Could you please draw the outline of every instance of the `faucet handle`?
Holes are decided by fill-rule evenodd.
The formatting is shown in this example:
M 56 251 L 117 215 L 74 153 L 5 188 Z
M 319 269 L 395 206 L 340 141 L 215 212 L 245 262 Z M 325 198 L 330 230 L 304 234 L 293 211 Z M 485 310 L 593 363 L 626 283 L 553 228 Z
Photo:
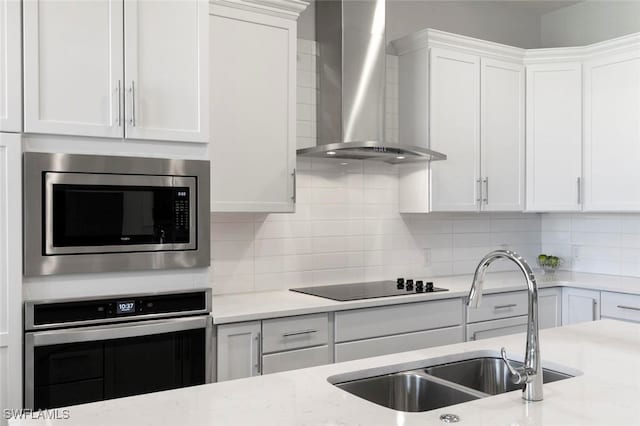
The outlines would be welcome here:
M 508 369 L 512 376 L 512 382 L 515 384 L 522 384 L 527 382 L 526 372 L 523 374 L 513 367 L 507 357 L 506 349 L 503 346 L 501 349 L 501 357 Z

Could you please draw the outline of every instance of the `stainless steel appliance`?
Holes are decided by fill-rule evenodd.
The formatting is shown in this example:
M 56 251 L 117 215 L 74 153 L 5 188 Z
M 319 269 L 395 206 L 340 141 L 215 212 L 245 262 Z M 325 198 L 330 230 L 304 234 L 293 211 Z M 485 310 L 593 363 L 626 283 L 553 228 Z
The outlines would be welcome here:
M 190 292 L 138 295 L 92 299 L 81 299 L 47 302 L 26 302 L 25 310 L 25 407 L 31 409 L 46 409 L 207 383 L 212 381 L 213 373 L 211 299 L 210 288 Z
M 326 298 L 338 301 L 345 301 L 366 299 L 384 297 L 398 296 L 436 292 L 449 291 L 445 288 L 434 287 L 433 282 L 425 282 L 422 280 L 416 280 L 410 279 L 398 278 L 396 282 L 390 281 L 384 281 L 344 284 L 323 286 L 307 287 L 290 289 L 290 291 Z
M 386 0 L 363 0 L 357 1 L 335 0 L 316 1 L 316 31 L 318 47 L 318 71 L 317 146 L 298 150 L 297 155 L 305 157 L 347 159 L 378 160 L 394 164 L 400 164 L 408 162 L 446 160 L 446 155 L 429 149 L 428 140 L 405 137 L 398 143 L 390 143 L 385 137 L 384 131 L 385 115 L 386 51 L 385 28 Z
M 24 153 L 24 207 L 25 217 L 24 238 L 25 244 L 24 275 L 45 275 L 84 272 L 101 272 L 130 270 L 205 267 L 209 265 L 209 161 L 204 161 L 38 153 Z

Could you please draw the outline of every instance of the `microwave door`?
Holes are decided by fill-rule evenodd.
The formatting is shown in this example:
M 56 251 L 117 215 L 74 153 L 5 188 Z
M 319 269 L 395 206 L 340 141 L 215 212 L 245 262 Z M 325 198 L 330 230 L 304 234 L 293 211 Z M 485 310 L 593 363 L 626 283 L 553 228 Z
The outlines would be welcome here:
M 195 178 L 181 177 L 178 183 L 173 176 L 120 175 L 48 172 L 45 179 L 45 255 L 181 250 L 196 249 L 194 218 Z

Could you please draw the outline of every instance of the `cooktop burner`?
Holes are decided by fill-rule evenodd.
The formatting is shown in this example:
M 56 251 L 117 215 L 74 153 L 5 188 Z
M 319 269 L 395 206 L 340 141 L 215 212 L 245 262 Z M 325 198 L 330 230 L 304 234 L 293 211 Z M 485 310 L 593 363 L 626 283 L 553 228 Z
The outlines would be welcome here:
M 414 294 L 448 291 L 447 289 L 434 287 L 432 282 L 415 281 L 410 279 L 405 281 L 402 277 L 395 282 L 390 281 L 367 282 L 361 283 L 319 286 L 289 289 L 292 291 L 316 296 L 338 301 L 346 301 Z

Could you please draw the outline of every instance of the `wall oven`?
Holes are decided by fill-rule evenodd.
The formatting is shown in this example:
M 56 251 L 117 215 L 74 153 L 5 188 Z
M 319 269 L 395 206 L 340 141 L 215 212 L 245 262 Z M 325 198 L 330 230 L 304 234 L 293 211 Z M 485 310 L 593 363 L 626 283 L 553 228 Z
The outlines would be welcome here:
M 43 275 L 79 272 L 99 272 L 144 269 L 181 268 L 209 265 L 209 162 L 199 161 L 38 153 L 24 153 L 25 185 L 25 275 Z
M 177 388 L 211 382 L 213 374 L 212 320 L 209 314 L 211 305 L 210 289 L 189 292 L 142 295 L 48 302 L 27 302 L 25 306 L 25 407 L 34 410 L 60 407 Z

